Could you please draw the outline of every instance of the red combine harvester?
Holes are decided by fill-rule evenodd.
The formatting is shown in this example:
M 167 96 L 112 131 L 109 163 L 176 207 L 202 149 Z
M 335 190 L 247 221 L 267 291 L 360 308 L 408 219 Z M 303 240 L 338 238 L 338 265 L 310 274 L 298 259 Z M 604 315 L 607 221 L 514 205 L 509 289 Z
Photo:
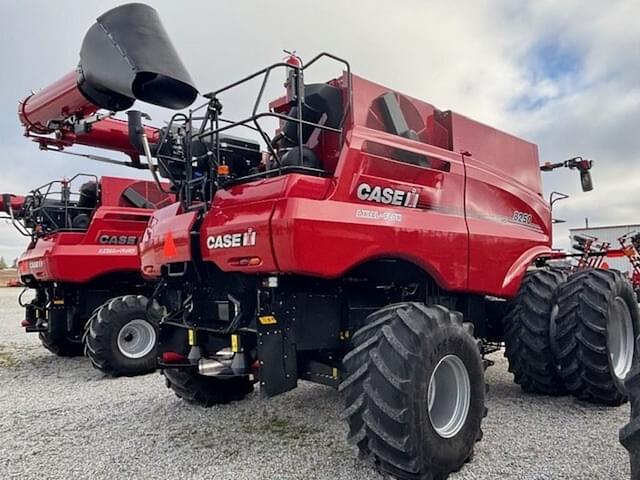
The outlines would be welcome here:
M 515 380 L 525 391 L 555 395 L 570 393 L 586 401 L 614 405 L 627 400 L 623 381 L 630 367 L 640 314 L 630 286 L 617 272 L 589 268 L 570 275 L 547 264 L 560 255 L 551 249 L 551 210 L 544 200 L 536 145 L 352 74 L 347 61 L 323 52 L 305 65 L 295 55 L 206 95 L 204 103 L 184 113 L 175 113 L 165 128 L 143 127 L 141 111 L 128 111 L 130 140 L 155 176 L 167 177 L 179 201 L 154 212 L 140 244 L 142 275 L 157 285 L 148 312 L 160 320 L 158 352 L 166 383 L 180 398 L 207 406 L 242 399 L 257 381 L 264 396 L 274 396 L 295 388 L 300 379 L 339 388 L 344 398 L 350 441 L 384 474 L 403 479 L 445 478 L 471 457 L 486 412 L 484 370 L 489 362 L 483 357 L 504 344 Z M 169 43 L 155 11 L 141 3 L 120 6 L 99 17 L 84 40 L 79 68 L 68 87 L 78 101 L 62 120 L 67 125 L 83 125 L 80 119 L 93 114 L 95 131 L 102 131 L 101 122 L 118 122 L 82 105 L 85 98 L 108 110 L 126 110 L 136 99 L 171 108 L 190 106 L 197 93 Z M 253 81 L 261 84 L 253 109 L 239 120 L 221 116 L 224 97 Z M 545 170 L 566 167 L 579 170 L 584 191 L 591 189 L 590 162 L 578 158 L 541 167 Z M 343 73 L 320 84 L 306 81 L 318 61 L 333 61 Z M 280 72 L 286 79 L 286 94 L 261 109 L 267 82 Z M 121 123 L 101 146 L 124 142 Z M 276 119 L 280 125 L 272 134 L 264 129 L 264 119 Z M 60 134 L 40 144 L 62 147 Z M 249 129 L 258 140 L 229 135 Z
M 16 221 L 24 221 L 25 234 L 33 238 L 30 247 L 20 261 L 22 279 L 28 287 L 37 289 L 36 300 L 27 306 L 27 318 L 24 323 L 28 331 L 38 331 L 46 347 L 61 355 L 81 354 L 83 331 L 88 355 L 96 368 L 113 375 L 131 375 L 155 369 L 155 345 L 157 337 L 155 322 L 148 318 L 147 299 L 154 286 L 142 279 L 138 249 L 139 240 L 146 227 L 152 210 L 174 202 L 176 196 L 168 190 L 169 184 L 105 177 L 83 185 L 76 200 L 71 199 L 69 181 L 53 182 L 32 192 L 19 214 L 15 208 L 10 211 Z M 148 43 L 131 44 L 124 59 L 103 34 L 102 28 L 110 26 L 96 24 L 86 36 L 82 46 L 80 66 L 47 88 L 27 97 L 19 104 L 18 115 L 27 136 L 37 143 L 42 150 L 60 151 L 77 144 L 122 152 L 129 157 L 127 161 L 113 160 L 89 154 L 78 154 L 89 159 L 147 169 L 140 161 L 139 146 L 131 143 L 128 122 L 113 118 L 113 112 L 129 108 L 137 98 L 153 102 L 162 89 L 161 100 L 155 103 L 165 107 L 181 108 L 191 103 L 197 93 L 153 11 L 144 21 L 150 26 Z M 120 33 L 126 37 L 128 32 L 136 29 L 140 19 L 135 13 L 128 19 L 119 19 L 125 23 Z M 168 76 L 138 75 L 132 64 L 153 71 L 158 63 Z M 158 140 L 159 130 L 147 129 L 149 138 Z M 61 198 L 53 199 L 53 185 L 58 185 Z M 149 45 L 162 51 L 162 55 L 150 54 Z
M 138 244 L 153 210 L 174 200 L 158 190 L 154 182 L 111 177 L 97 178 L 91 175 L 79 174 L 70 179 L 52 182 L 35 189 L 25 196 L 3 195 L 2 209 L 20 233 L 29 238 L 29 245 L 18 261 L 20 280 L 28 289 L 35 291 L 35 298 L 24 306 L 26 315 L 21 324 L 27 332 L 38 332 L 43 345 L 52 352 L 61 356 L 83 355 L 85 326 L 94 311 L 108 300 L 113 299 L 103 310 L 101 318 L 94 317 L 88 330 L 91 341 L 89 353 L 95 366 L 112 375 L 134 375 L 155 369 L 156 325 L 146 318 L 146 298 L 153 290 L 141 277 Z

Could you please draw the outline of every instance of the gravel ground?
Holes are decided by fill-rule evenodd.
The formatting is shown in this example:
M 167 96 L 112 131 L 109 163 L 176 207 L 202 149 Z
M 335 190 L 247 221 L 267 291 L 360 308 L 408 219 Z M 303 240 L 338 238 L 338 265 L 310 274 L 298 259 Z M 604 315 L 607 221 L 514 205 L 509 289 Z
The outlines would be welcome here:
M 371 468 L 361 463 L 345 441 L 346 428 L 339 419 L 340 401 L 337 393 L 319 385 L 303 384 L 293 392 L 264 401 L 255 393 L 242 403 L 205 409 L 186 405 L 166 389 L 158 373 L 136 378 L 108 379 L 92 368 L 86 358 L 64 359 L 55 357 L 40 346 L 37 337 L 20 330 L 21 309 L 16 304 L 17 289 L 0 289 L 0 479 L 116 479 L 149 479 L 178 478 L 227 480 L 260 479 L 341 479 L 355 480 L 379 478 Z M 629 407 L 599 408 L 579 403 L 570 398 L 554 398 L 526 395 L 513 383 L 502 355 L 497 353 L 486 377 L 490 387 L 488 399 L 489 414 L 484 423 L 484 439 L 477 445 L 475 459 L 450 479 L 628 479 L 629 471 L 627 453 L 618 443 L 618 430 L 628 419 Z

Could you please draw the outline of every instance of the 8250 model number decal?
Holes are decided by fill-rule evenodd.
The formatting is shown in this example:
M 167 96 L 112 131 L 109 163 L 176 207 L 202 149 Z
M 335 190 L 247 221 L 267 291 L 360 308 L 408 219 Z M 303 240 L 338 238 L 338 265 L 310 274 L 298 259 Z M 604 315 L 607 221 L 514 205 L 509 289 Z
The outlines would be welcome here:
M 527 225 L 533 224 L 532 223 L 532 215 L 527 213 L 518 211 L 514 211 L 513 215 L 512 216 L 512 221 L 516 223 Z

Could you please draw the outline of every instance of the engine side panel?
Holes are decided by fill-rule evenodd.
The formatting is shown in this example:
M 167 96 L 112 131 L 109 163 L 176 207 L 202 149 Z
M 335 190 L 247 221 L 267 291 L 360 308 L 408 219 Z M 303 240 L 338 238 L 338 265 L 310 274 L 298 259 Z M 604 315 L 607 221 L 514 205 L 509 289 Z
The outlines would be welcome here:
M 146 227 L 151 214 L 150 210 L 132 208 L 98 207 L 95 211 L 87 232 L 58 232 L 37 240 L 17 261 L 21 278 L 31 277 L 38 281 L 51 281 L 83 283 L 104 275 L 115 272 L 132 272 L 139 273 L 140 269 L 138 246 Z
M 175 203 L 167 207 L 155 211 L 150 220 L 139 247 L 141 268 L 143 276 L 152 279 L 161 276 L 161 266 L 171 263 L 190 262 L 192 258 L 191 233 L 196 222 L 197 212 L 193 211 L 182 213 L 180 203 Z

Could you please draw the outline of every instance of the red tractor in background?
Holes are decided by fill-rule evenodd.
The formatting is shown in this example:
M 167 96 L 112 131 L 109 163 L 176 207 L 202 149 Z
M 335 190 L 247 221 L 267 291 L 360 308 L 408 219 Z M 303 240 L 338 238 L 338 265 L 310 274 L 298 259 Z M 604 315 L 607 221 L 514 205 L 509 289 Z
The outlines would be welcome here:
M 140 245 L 142 275 L 156 286 L 147 312 L 159 322 L 158 358 L 168 387 L 185 400 L 207 406 L 242 399 L 258 383 L 264 396 L 274 396 L 295 388 L 299 379 L 339 388 L 344 398 L 350 440 L 384 474 L 403 479 L 443 479 L 470 459 L 486 413 L 484 370 L 489 363 L 484 357 L 504 344 L 515 380 L 527 392 L 555 395 L 570 393 L 585 401 L 616 406 L 626 400 L 625 378 L 635 353 L 633 338 L 639 331 L 640 313 L 630 285 L 619 273 L 590 268 L 570 275 L 549 265 L 560 254 L 552 250 L 550 205 L 543 199 L 537 147 L 522 139 L 353 75 L 347 61 L 324 52 L 305 64 L 294 55 L 207 95 L 200 106 L 173 115 L 165 128 L 143 127 L 141 111 L 128 111 L 129 140 L 156 178 L 167 177 L 178 201 L 153 213 Z M 156 11 L 142 4 L 127 4 L 101 15 L 84 39 L 77 71 L 63 79 L 64 89 L 52 89 L 48 108 L 60 119 L 55 136 L 36 139 L 43 145 L 63 148 L 64 131 L 79 131 L 89 115 L 95 132 L 116 121 L 96 110 L 126 111 L 136 99 L 177 110 L 192 104 L 198 94 L 163 30 Z M 252 81 L 261 83 L 252 111 L 238 120 L 221 116 L 224 96 Z M 319 84 L 306 81 L 312 67 L 322 60 L 333 60 L 343 73 Z M 285 74 L 286 94 L 260 110 L 267 83 L 278 71 Z M 575 159 L 541 168 L 569 167 L 580 171 L 584 191 L 591 189 L 590 161 Z M 125 143 L 121 123 L 102 145 Z M 279 120 L 277 131 L 268 133 L 263 125 L 266 118 Z M 250 129 L 258 140 L 228 134 Z
M 33 190 L 25 197 L 3 194 L 2 209 L 20 233 L 29 238 L 27 250 L 18 259 L 19 276 L 26 289 L 35 291 L 35 298 L 25 305 L 25 318 L 21 323 L 27 332 L 37 332 L 42 343 L 49 351 L 61 356 L 82 355 L 85 349 L 84 335 L 88 354 L 94 366 L 111 375 L 134 375 L 155 370 L 156 324 L 147 318 L 146 305 L 153 288 L 142 278 L 137 245 L 154 209 L 172 203 L 172 197 L 160 192 L 154 182 L 79 174 L 70 179 L 51 182 Z

